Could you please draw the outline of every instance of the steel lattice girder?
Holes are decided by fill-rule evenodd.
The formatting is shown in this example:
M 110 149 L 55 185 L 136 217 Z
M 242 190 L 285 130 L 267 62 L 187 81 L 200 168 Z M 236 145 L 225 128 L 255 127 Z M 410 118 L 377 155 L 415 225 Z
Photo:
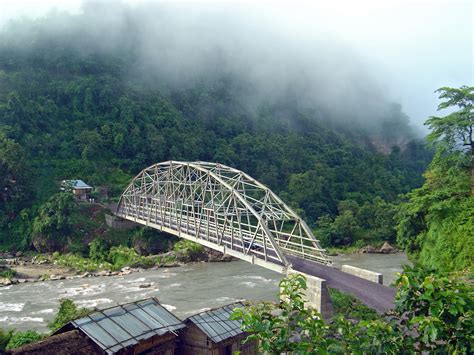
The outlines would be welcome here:
M 198 242 L 210 247 L 216 246 L 225 247 L 224 250 L 232 250 L 234 255 L 250 256 L 287 267 L 289 264 L 284 254 L 289 254 L 327 264 L 332 263 L 306 223 L 274 193 L 270 189 L 243 172 L 225 165 L 205 162 L 190 162 L 168 161 L 150 166 L 139 173 L 132 181 L 121 196 L 117 210 L 119 216 L 145 225 L 149 225 Z

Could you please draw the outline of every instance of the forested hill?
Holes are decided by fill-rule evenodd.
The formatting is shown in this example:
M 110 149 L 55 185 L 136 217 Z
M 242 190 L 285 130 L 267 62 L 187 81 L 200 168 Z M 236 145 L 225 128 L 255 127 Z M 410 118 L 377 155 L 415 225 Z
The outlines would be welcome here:
M 313 227 L 320 218 L 327 225 L 336 215 L 350 212 L 364 230 L 378 223 L 378 229 L 394 214 L 389 204 L 397 202 L 398 195 L 421 185 L 422 176 L 431 155 L 412 131 L 399 105 L 388 103 L 373 122 L 362 124 L 360 108 L 352 121 L 350 113 L 337 107 L 332 111 L 329 107 L 301 100 L 301 91 L 289 85 L 282 95 L 267 98 L 259 97 L 252 81 L 222 63 L 213 70 L 201 71 L 178 86 L 164 71 L 153 71 L 140 60 L 138 50 L 124 39 L 123 44 L 101 47 L 93 46 L 89 31 L 81 32 L 81 16 L 70 19 L 73 23 L 70 30 L 51 32 L 45 22 L 12 24 L 0 34 L 0 170 L 4 193 L 0 197 L 0 224 L 2 233 L 14 239 L 21 210 L 32 221 L 39 205 L 56 192 L 61 179 L 80 178 L 92 185 L 110 187 L 113 196 L 118 196 L 131 177 L 150 164 L 167 160 L 199 160 L 220 162 L 245 171 L 271 188 L 302 213 Z M 343 234 L 328 242 L 335 244 L 350 244 L 356 237 Z M 393 222 L 378 237 L 394 240 Z M 385 216 L 376 223 L 377 213 Z M 163 62 L 163 67 L 172 67 L 172 63 Z M 367 97 L 367 105 L 372 106 L 371 98 Z M 160 66 L 160 62 L 154 62 L 153 67 Z M 361 237 L 370 239 L 366 232 Z M 185 73 L 174 73 L 183 77 Z

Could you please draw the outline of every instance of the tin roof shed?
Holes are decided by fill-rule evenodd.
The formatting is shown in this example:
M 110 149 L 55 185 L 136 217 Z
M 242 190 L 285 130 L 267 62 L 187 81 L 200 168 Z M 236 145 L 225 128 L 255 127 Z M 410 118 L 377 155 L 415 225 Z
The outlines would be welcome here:
M 203 312 L 189 317 L 186 321 L 194 324 L 210 338 L 215 344 L 244 333 L 240 328 L 242 323 L 239 321 L 229 319 L 234 308 L 239 307 L 245 307 L 242 303 L 238 302 L 233 304 Z
M 70 330 L 71 328 L 80 330 L 92 340 L 103 350 L 109 354 L 115 353 L 123 349 L 155 336 L 160 336 L 167 333 L 171 333 L 176 335 L 176 331 L 186 326 L 182 322 L 159 303 L 155 298 L 151 298 L 94 312 L 87 316 L 73 321 L 68 324 L 55 333 L 58 334 Z

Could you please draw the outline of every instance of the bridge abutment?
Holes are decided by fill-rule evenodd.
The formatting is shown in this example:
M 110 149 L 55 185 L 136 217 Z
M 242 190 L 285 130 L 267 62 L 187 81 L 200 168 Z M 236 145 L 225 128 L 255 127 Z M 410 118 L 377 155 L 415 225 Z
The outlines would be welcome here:
M 334 313 L 333 307 L 326 282 L 326 280 L 301 272 L 290 269 L 287 272 L 287 276 L 294 274 L 299 274 L 303 275 L 306 279 L 307 284 L 307 288 L 304 292 L 304 296 L 306 300 L 305 307 L 316 309 L 320 313 L 324 319 L 328 319 L 332 317 Z

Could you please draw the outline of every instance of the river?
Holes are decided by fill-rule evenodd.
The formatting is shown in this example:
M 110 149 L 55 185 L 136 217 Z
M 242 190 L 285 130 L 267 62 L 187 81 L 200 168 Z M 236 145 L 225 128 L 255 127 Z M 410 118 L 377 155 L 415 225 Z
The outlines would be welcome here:
M 163 305 L 180 317 L 184 318 L 205 309 L 228 304 L 241 299 L 256 300 L 277 300 L 278 283 L 282 276 L 272 271 L 240 261 L 224 263 L 202 263 L 190 264 L 180 267 L 147 271 L 121 276 L 86 278 L 21 284 L 0 288 L 0 328 L 14 328 L 18 330 L 35 329 L 39 331 L 47 331 L 47 324 L 55 315 L 61 298 L 71 298 L 78 306 L 103 308 L 148 297 L 157 297 Z M 348 264 L 379 272 L 384 274 L 384 284 L 392 283 L 396 272 L 401 271 L 402 266 L 408 262 L 404 253 L 388 254 L 353 254 L 334 257 L 335 265 Z M 151 284 L 146 288 L 139 288 L 145 284 Z

